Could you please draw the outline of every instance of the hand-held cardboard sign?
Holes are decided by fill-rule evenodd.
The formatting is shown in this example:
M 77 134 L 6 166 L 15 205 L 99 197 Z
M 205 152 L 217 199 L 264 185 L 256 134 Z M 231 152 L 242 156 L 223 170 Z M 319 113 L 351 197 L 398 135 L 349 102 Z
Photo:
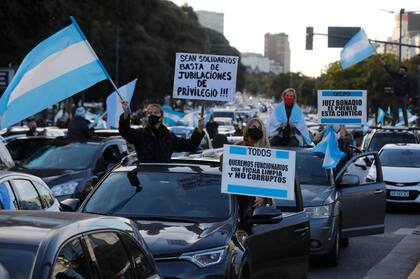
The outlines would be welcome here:
M 226 56 L 189 53 L 176 53 L 175 71 L 173 93 L 173 98 L 180 99 L 190 99 L 208 101 L 232 101 L 234 97 L 236 88 L 236 80 L 239 57 L 233 56 Z
M 367 120 L 367 94 L 366 90 L 318 90 L 318 115 L 321 124 L 364 124 Z
M 276 199 L 294 200 L 295 169 L 296 157 L 296 153 L 292 151 L 264 148 L 260 148 L 230 145 L 224 145 L 222 173 L 222 193 L 236 194 L 241 195 L 265 197 Z

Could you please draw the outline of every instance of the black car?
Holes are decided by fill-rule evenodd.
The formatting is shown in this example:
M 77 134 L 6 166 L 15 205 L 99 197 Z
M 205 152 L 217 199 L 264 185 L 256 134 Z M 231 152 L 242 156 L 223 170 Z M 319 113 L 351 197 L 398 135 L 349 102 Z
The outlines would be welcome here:
M 365 136 L 362 143 L 362 151 L 370 152 L 374 151 L 379 152 L 382 147 L 386 144 L 407 143 L 420 143 L 420 138 L 418 133 L 418 129 L 413 128 L 383 127 L 381 128 L 375 128 L 369 131 Z
M 31 155 L 26 158 L 16 167 L 12 170 L 33 174 L 40 177 L 47 183 L 54 193 L 58 200 L 62 200 L 66 198 L 75 198 L 84 199 L 95 183 L 108 171 L 119 162 L 127 153 L 127 148 L 126 141 L 119 137 L 111 137 L 107 138 L 92 138 L 85 142 L 71 142 L 64 138 L 57 139 L 46 143 L 38 147 Z
M 27 211 L 1 211 L 0 216 L 0 278 L 6 279 L 11 278 L 34 278 L 38 279 L 57 278 L 133 278 L 156 279 L 161 278 L 152 257 L 149 252 L 134 223 L 127 219 L 123 218 L 74 213 Z
M 304 211 L 299 184 L 295 186 L 296 201 L 293 206 L 280 210 L 274 207 L 257 207 L 242 224 L 239 220 L 238 204 L 236 195 L 221 194 L 221 172 L 219 168 L 219 162 L 176 160 L 169 163 L 126 164 L 113 169 L 94 189 L 79 209 L 80 212 L 120 216 L 130 218 L 138 224 L 140 231 L 165 278 L 306 278 L 309 254 L 309 224 L 307 215 Z M 64 202 L 70 204 L 75 201 L 69 200 Z M 77 204 L 71 206 L 76 209 Z

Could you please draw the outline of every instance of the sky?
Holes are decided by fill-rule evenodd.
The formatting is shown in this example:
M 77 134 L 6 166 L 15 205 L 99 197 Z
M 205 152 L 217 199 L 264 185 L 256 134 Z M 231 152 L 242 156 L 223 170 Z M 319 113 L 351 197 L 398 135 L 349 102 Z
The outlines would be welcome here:
M 291 51 L 291 72 L 300 72 L 309 76 L 319 76 L 329 63 L 340 60 L 340 48 L 327 48 L 327 37 L 321 36 L 314 36 L 313 51 L 305 50 L 306 26 L 313 26 L 315 33 L 327 33 L 328 26 L 359 26 L 363 28 L 370 39 L 385 40 L 392 35 L 395 23 L 394 19 L 395 15 L 381 10 L 386 10 L 398 13 L 402 7 L 407 11 L 420 11 L 420 0 L 353 0 L 349 1 L 337 0 L 258 0 L 171 0 L 176 4 L 180 6 L 186 3 L 195 10 L 205 10 L 224 13 L 224 34 L 232 46 L 236 48 L 241 52 L 253 52 L 264 54 L 264 33 L 278 33 L 283 32 L 289 35 L 289 40 Z

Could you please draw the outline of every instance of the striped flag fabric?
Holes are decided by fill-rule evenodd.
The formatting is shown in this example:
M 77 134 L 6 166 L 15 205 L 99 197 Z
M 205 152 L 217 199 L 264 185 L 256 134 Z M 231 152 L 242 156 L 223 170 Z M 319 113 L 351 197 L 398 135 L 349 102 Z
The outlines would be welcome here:
M 180 120 L 184 117 L 184 113 L 173 110 L 170 106 L 166 105 L 164 105 L 163 108 L 164 114 L 164 118 L 163 120 L 166 125 L 171 126 L 175 126 L 179 120 Z
M 345 155 L 345 153 L 341 151 L 338 147 L 337 139 L 336 134 L 332 127 L 328 127 L 324 133 L 323 139 L 316 146 L 311 149 L 312 152 L 320 152 L 324 153 L 323 168 L 328 169 L 335 168 L 340 161 Z
M 370 43 L 363 29 L 361 29 L 358 33 L 353 36 L 346 44 L 340 54 L 341 58 L 341 65 L 343 69 L 346 69 L 377 53 Z

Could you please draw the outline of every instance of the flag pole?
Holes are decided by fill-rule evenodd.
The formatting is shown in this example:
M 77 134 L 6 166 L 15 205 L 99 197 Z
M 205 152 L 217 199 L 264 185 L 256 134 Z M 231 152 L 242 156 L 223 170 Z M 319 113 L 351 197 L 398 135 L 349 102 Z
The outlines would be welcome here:
M 97 61 L 107 77 L 115 91 L 116 91 L 121 101 L 121 102 L 126 101 L 121 95 L 113 80 L 112 79 L 104 66 L 91 46 L 89 42 L 84 34 L 76 21 L 73 16 L 70 16 L 70 20 L 84 40 L 85 40 L 88 47 L 92 54 L 97 60 Z

